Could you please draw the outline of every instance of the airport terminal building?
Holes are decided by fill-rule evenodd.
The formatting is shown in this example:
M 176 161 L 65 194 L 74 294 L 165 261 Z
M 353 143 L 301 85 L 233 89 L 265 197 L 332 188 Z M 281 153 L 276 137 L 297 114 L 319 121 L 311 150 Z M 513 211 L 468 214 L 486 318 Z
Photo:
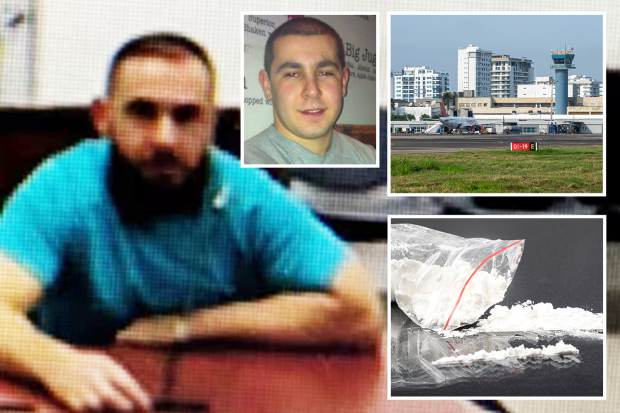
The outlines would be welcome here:
M 529 114 L 540 115 L 549 114 L 551 110 L 551 96 L 543 96 L 539 97 L 494 98 L 490 97 L 457 97 L 457 108 L 469 110 L 477 118 L 481 115 L 510 115 Z M 572 97 L 568 96 L 568 102 L 567 115 L 603 115 L 604 97 Z M 554 110 L 555 108 L 555 97 L 554 100 Z
M 476 116 L 477 122 L 495 133 L 500 134 L 506 129 L 506 133 L 517 134 L 540 134 L 553 133 L 553 129 L 551 125 L 557 126 L 559 132 L 569 133 L 590 134 L 603 134 L 603 115 L 553 115 L 553 122 L 549 114 L 543 115 L 480 115 Z M 430 121 L 392 121 L 390 129 L 392 134 L 397 133 L 423 133 L 431 126 L 437 124 L 436 120 Z

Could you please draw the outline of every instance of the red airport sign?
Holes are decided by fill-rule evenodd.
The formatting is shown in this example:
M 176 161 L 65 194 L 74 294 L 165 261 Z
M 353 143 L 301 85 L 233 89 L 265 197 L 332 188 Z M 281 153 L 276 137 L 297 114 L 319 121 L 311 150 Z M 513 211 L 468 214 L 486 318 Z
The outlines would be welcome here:
M 538 146 L 537 142 L 512 142 L 511 145 L 511 150 L 533 151 L 538 151 Z

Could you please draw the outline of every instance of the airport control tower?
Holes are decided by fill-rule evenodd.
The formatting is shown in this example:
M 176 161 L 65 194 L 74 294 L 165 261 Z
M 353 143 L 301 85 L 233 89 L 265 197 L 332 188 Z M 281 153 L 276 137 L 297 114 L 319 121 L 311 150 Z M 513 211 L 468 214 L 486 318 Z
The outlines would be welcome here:
M 567 114 L 568 98 L 568 69 L 575 69 L 575 65 L 572 62 L 574 58 L 573 47 L 568 50 L 565 46 L 564 50 L 551 50 L 553 62 L 550 68 L 555 70 L 555 81 L 556 85 L 555 96 L 555 114 L 559 115 L 563 115 Z

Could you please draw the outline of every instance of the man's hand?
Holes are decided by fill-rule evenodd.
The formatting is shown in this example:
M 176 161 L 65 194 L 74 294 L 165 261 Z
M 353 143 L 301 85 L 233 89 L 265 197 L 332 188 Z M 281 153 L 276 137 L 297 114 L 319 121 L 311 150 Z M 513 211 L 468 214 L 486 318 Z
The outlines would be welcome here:
M 109 409 L 118 411 L 147 410 L 150 403 L 148 395 L 123 367 L 104 354 L 76 349 L 42 333 L 27 319 L 27 313 L 42 297 L 42 287 L 39 281 L 24 268 L 0 253 L 0 367 L 4 370 L 18 374 L 37 378 L 47 387 L 50 392 L 69 408 L 76 411 Z
M 151 402 L 149 397 L 133 377 L 120 365 L 105 354 L 79 350 L 72 350 L 65 358 L 56 360 L 50 364 L 48 369 L 40 375 L 42 381 L 58 400 L 74 411 L 99 411 L 107 409 L 117 411 L 144 411 L 149 410 Z
M 185 340 L 189 338 L 188 324 L 189 320 L 180 315 L 169 315 L 165 316 L 158 316 L 138 320 L 116 335 L 117 340 L 123 342 L 130 342 L 146 344 L 164 345 Z

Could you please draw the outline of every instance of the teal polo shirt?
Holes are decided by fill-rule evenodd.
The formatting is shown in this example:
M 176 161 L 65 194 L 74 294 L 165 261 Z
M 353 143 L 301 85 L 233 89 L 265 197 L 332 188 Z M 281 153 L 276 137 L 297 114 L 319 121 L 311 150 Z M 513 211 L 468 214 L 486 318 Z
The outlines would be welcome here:
M 41 282 L 45 296 L 30 315 L 34 322 L 51 335 L 75 344 L 97 344 L 112 341 L 116 332 L 138 317 L 187 311 L 254 297 L 259 291 L 320 291 L 328 289 L 346 256 L 346 245 L 313 215 L 309 208 L 291 196 L 262 170 L 239 168 L 239 160 L 216 148 L 210 150 L 209 174 L 199 214 L 165 216 L 147 227 L 125 225 L 120 220 L 106 184 L 106 176 L 112 153 L 112 143 L 105 139 L 86 141 L 67 151 L 49 159 L 27 178 L 8 201 L 0 217 L 0 251 L 26 269 Z M 247 289 L 252 283 L 259 287 Z

